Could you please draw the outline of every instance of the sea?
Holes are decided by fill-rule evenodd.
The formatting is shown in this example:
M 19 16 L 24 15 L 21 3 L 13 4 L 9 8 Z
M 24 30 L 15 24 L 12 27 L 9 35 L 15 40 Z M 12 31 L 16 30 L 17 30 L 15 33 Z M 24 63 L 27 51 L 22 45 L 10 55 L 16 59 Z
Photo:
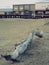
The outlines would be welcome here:
M 0 12 L 10 12 L 14 10 L 10 8 L 6 8 L 4 9 L 0 9 Z

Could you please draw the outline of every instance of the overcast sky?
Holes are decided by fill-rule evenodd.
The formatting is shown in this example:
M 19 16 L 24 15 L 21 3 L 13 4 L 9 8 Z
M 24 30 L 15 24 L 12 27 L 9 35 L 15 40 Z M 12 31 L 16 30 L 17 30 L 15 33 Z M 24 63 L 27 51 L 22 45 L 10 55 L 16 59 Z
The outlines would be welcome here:
M 0 8 L 12 8 L 12 5 L 15 4 L 27 4 L 31 3 L 32 4 L 36 2 L 44 2 L 48 1 L 49 3 L 49 0 L 0 0 Z

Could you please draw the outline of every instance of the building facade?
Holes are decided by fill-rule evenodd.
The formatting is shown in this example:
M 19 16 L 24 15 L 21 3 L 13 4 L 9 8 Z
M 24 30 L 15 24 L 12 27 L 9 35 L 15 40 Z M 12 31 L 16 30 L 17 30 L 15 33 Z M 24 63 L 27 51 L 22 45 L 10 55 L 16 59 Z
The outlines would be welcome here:
M 37 2 L 35 5 L 35 10 L 49 10 L 49 2 Z

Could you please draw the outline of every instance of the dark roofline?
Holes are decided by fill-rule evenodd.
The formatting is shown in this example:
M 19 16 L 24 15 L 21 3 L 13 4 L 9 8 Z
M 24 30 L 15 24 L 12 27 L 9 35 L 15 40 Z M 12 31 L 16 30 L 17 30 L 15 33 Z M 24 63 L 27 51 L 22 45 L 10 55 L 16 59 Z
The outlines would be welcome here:
M 34 4 L 15 4 L 12 6 L 16 6 L 25 5 L 36 5 Z

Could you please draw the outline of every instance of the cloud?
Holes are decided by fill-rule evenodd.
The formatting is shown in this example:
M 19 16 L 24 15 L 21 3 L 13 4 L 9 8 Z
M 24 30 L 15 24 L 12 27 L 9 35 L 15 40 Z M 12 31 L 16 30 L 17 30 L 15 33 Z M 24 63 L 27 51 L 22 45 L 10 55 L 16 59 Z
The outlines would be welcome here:
M 49 2 L 49 0 L 41 0 L 41 2 Z
M 49 1 L 49 0 L 1 0 L 0 3 L 0 8 L 12 8 L 13 4 L 31 4 L 29 3 L 34 4 L 32 3 L 43 1 L 41 2 L 45 1 Z
M 41 0 L 15 0 L 15 3 L 19 4 L 20 2 L 20 4 L 29 3 L 34 3 L 39 1 Z

